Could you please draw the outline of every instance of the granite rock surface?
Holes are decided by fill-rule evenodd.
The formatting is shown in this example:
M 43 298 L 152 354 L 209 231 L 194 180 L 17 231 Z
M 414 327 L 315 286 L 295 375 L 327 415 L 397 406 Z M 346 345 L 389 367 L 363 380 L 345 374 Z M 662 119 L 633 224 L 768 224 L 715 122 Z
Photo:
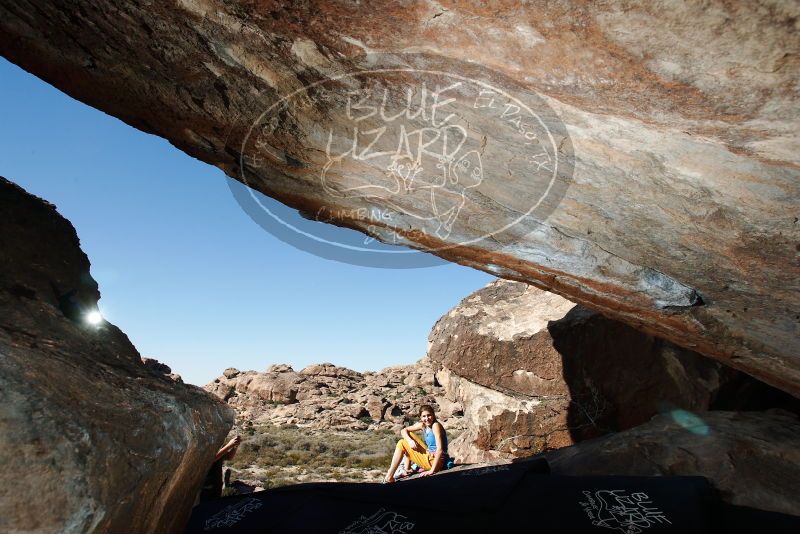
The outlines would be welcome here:
M 778 406 L 797 409 L 796 399 L 715 361 L 639 331 L 557 296 L 523 283 L 498 280 L 466 297 L 435 324 L 429 336 L 428 358 L 437 366 L 436 380 L 443 386 L 449 399 L 462 405 L 466 430 L 451 444 L 451 454 L 462 461 L 473 462 L 529 456 L 545 450 L 562 448 L 587 439 L 643 424 L 659 413 L 680 410 L 699 414 L 713 409 L 758 410 Z
M 546 453 L 553 473 L 578 476 L 584 475 L 685 476 L 699 475 L 708 478 L 720 492 L 723 500 L 738 505 L 800 516 L 800 504 L 796 490 L 800 483 L 800 420 L 797 415 L 779 409 L 765 412 L 737 412 L 715 411 L 696 416 L 682 412 L 660 415 L 649 422 L 629 430 Z
M 14 184 L 0 177 L 0 344 L 0 521 L 0 532 L 177 532 L 183 528 L 215 454 L 233 422 L 233 411 L 199 388 L 182 384 L 169 368 L 149 358 L 145 362 L 120 328 L 105 322 L 95 326 L 86 323 L 86 314 L 96 309 L 100 294 L 73 226 L 57 212 L 54 206 L 27 193 Z

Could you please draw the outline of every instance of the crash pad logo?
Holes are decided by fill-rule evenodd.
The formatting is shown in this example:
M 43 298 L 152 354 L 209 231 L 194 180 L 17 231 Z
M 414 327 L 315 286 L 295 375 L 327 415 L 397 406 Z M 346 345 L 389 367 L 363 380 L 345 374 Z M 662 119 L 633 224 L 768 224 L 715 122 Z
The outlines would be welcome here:
M 529 90 L 516 87 L 502 75 L 477 66 L 413 55 L 369 56 L 369 69 L 330 76 L 299 88 L 270 105 L 251 125 L 243 142 L 240 163 L 241 182 L 297 205 L 307 220 L 286 217 L 277 205 L 254 193 L 236 196 L 247 213 L 266 229 L 299 248 L 348 263 L 394 267 L 416 267 L 440 263 L 429 254 L 390 245 L 403 245 L 435 251 L 474 244 L 506 234 L 511 241 L 514 227 L 544 221 L 557 206 L 571 180 L 573 157 L 566 129 L 543 98 Z M 355 228 L 367 233 L 349 238 L 332 235 L 320 221 Z
M 610 529 L 627 534 L 638 534 L 655 525 L 672 523 L 661 510 L 655 506 L 649 496 L 643 492 L 637 492 L 629 493 L 624 490 L 599 490 L 595 491 L 583 491 L 585 499 L 579 503 L 594 526 Z
M 505 471 L 510 471 L 510 466 L 506 465 L 497 465 L 484 468 L 474 469 L 464 471 L 459 475 L 462 477 L 481 476 L 493 473 Z
M 362 516 L 343 530 L 338 534 L 403 534 L 408 532 L 416 525 L 404 516 L 394 512 L 382 508 L 368 517 Z
M 227 528 L 234 525 L 243 519 L 245 515 L 264 506 L 260 500 L 253 498 L 247 498 L 225 508 L 206 520 L 204 527 L 205 532 L 219 528 Z

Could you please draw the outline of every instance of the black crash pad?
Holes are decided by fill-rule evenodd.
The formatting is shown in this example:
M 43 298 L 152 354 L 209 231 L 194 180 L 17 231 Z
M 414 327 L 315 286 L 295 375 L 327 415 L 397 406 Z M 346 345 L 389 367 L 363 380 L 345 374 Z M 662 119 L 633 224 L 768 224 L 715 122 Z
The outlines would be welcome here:
M 435 476 L 391 484 L 351 483 L 315 483 L 290 486 L 202 503 L 195 508 L 187 528 L 187 533 L 320 533 L 345 534 L 481 532 L 555 532 L 619 534 L 746 532 L 747 525 L 758 525 L 770 532 L 800 532 L 800 518 L 723 505 L 707 480 L 701 477 L 551 476 L 545 460 L 533 460 L 504 465 L 442 473 Z

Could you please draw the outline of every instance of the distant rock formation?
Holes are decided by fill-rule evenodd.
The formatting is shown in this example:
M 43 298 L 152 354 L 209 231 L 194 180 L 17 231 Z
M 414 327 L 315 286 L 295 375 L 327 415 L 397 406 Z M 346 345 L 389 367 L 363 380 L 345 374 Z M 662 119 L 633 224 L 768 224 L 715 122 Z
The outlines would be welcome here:
M 229 367 L 222 375 L 204 388 L 228 403 L 237 413 L 237 426 L 242 427 L 255 423 L 282 425 L 290 424 L 313 429 L 344 430 L 364 430 L 370 428 L 400 429 L 403 425 L 416 420 L 418 407 L 423 404 L 430 404 L 436 409 L 438 417 L 451 432 L 461 430 L 462 408 L 459 403 L 446 399 L 443 388 L 435 382 L 434 371 L 426 357 L 413 365 L 387 367 L 381 371 L 361 373 L 328 363 L 311 365 L 298 372 L 286 364 L 272 365 L 264 372 L 250 371 L 243 372 Z
M 182 384 L 168 368 L 151 359 L 143 361 L 124 333 L 110 323 L 87 324 L 85 314 L 96 309 L 100 293 L 89 273 L 89 262 L 70 223 L 56 212 L 56 208 L 0 177 L 0 375 L 0 529 L 4 532 L 174 532 L 181 531 L 216 451 L 234 420 L 232 410 L 197 387 Z
M 564 447 L 605 433 L 627 429 L 643 423 L 661 411 L 680 409 L 702 412 L 711 408 L 745 409 L 760 408 L 749 377 L 709 359 L 643 333 L 570 302 L 561 297 L 518 282 L 498 280 L 466 298 L 436 323 L 429 336 L 429 358 L 438 366 L 437 379 L 444 387 L 450 400 L 463 405 L 467 430 L 451 443 L 451 453 L 461 460 L 472 462 L 527 456 L 546 450 Z
M 695 415 L 680 411 L 659 415 L 649 422 L 629 430 L 546 453 L 553 473 L 567 475 L 630 475 L 645 476 L 668 475 L 701 475 L 710 479 L 725 502 L 795 515 L 800 514 L 800 497 L 797 491 L 800 486 L 800 417 L 778 409 L 764 412 L 735 412 L 713 411 Z
M 141 360 L 145 367 L 155 374 L 165 376 L 178 383 L 183 383 L 181 376 L 172 372 L 171 368 L 155 359 L 152 358 L 142 357 Z

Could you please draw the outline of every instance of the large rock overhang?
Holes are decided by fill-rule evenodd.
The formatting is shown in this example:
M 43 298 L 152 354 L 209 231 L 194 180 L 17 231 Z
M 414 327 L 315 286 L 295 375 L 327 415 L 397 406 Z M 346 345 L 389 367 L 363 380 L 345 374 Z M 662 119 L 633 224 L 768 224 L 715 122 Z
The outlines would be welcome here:
M 210 0 L 184 0 L 168 3 L 99 1 L 64 3 L 13 2 L 0 5 L 0 54 L 69 94 L 140 129 L 162 136 L 184 151 L 310 216 L 429 251 L 443 258 L 553 291 L 612 317 L 726 363 L 800 396 L 800 229 L 798 203 L 800 196 L 798 62 L 800 6 L 790 3 L 766 9 L 755 5 L 693 2 L 665 9 L 649 2 L 622 7 L 575 2 L 464 6 L 433 2 L 399 6 L 389 1 L 356 8 L 346 2 L 243 4 Z M 478 152 L 482 175 L 452 174 L 441 185 L 445 215 L 422 217 L 433 201 L 430 184 L 398 198 L 392 186 L 411 192 L 408 173 L 419 161 L 398 172 L 396 160 L 359 158 L 347 153 L 347 91 L 389 89 L 390 112 L 405 104 L 406 88 L 443 86 L 456 75 L 471 81 L 455 91 L 456 118 L 472 138 L 448 166 Z M 534 207 L 545 182 L 524 181 L 534 174 L 514 157 L 539 164 L 525 149 L 525 130 L 510 131 L 499 115 L 481 115 L 475 93 L 482 82 L 497 94 L 533 105 L 546 157 L 562 164 L 552 177 L 555 194 Z M 313 98 L 291 100 L 274 117 L 265 112 L 291 94 Z M 378 69 L 388 71 L 364 77 L 342 75 Z M 323 85 L 325 98 L 305 88 Z M 367 117 L 371 131 L 380 125 Z M 375 210 L 393 217 L 374 217 Z

